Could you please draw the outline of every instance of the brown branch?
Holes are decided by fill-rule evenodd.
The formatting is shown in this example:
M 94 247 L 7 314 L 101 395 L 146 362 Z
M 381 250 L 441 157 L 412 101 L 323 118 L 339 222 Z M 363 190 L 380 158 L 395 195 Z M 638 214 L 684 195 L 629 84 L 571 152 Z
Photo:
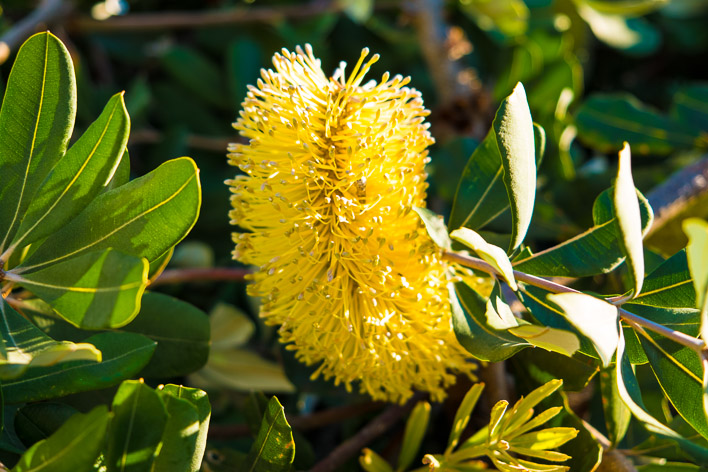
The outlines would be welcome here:
M 320 428 L 332 424 L 338 423 L 350 418 L 366 414 L 381 408 L 383 403 L 375 402 L 367 402 L 365 403 L 355 404 L 332 408 L 306 415 L 298 416 L 287 416 L 287 420 L 291 427 L 300 431 L 305 431 Z M 215 424 L 210 426 L 208 434 L 210 439 L 225 439 L 250 435 L 251 432 L 247 425 L 243 424 L 231 425 L 221 425 Z
M 337 447 L 326 457 L 312 468 L 310 472 L 331 472 L 339 470 L 343 464 L 356 454 L 360 453 L 363 447 L 392 427 L 398 421 L 412 410 L 416 403 L 425 396 L 417 392 L 405 405 L 393 405 L 389 407 L 382 413 L 371 421 L 354 436 L 342 443 Z
M 217 267 L 213 268 L 170 269 L 162 272 L 149 286 L 181 283 L 211 281 L 244 281 L 246 275 L 250 273 L 250 270 L 242 268 L 236 268 Z
M 708 158 L 704 158 L 678 171 L 650 192 L 647 197 L 655 216 L 653 223 L 646 236 L 648 237 L 664 226 L 670 221 L 675 218 L 700 197 L 708 192 Z
M 261 6 L 257 7 L 253 6 L 214 11 L 135 13 L 122 16 L 115 16 L 108 19 L 99 21 L 86 16 L 74 18 L 68 26 L 73 33 L 110 32 L 124 32 L 175 29 L 199 28 L 247 23 L 272 23 L 288 19 L 294 20 L 308 18 L 328 13 L 337 13 L 343 10 L 343 2 L 314 0 L 302 5 L 292 5 L 273 7 Z M 400 1 L 376 1 L 375 9 L 388 9 L 400 6 Z
M 705 343 L 701 340 L 687 335 L 679 331 L 670 329 L 660 324 L 636 315 L 618 307 L 620 318 L 630 324 L 636 325 L 659 334 L 673 341 L 692 349 L 703 356 L 707 348 Z M 556 283 L 541 277 L 535 276 L 514 270 L 514 276 L 516 280 L 541 288 L 553 293 L 582 293 L 582 292 Z M 446 252 L 444 257 L 449 260 L 456 262 L 466 267 L 483 271 L 496 276 L 502 275 L 491 265 L 480 259 L 457 253 L 451 252 Z M 605 301 L 611 302 L 611 298 Z
M 0 64 L 3 64 L 8 58 L 13 50 L 33 34 L 47 28 L 47 26 L 61 20 L 69 14 L 73 8 L 71 2 L 64 0 L 43 0 L 33 12 L 13 25 L 0 39 Z

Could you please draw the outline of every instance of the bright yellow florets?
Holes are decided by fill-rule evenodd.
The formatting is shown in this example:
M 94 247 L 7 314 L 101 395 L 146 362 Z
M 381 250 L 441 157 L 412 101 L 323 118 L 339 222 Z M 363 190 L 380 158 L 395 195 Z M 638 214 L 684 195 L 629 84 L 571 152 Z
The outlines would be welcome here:
M 342 64 L 331 79 L 325 76 L 309 45 L 293 53 L 285 50 L 273 57 L 274 70 L 263 70 L 257 87 L 251 87 L 235 126 L 250 143 L 231 145 L 230 161 L 247 174 L 228 181 L 233 191 L 231 221 L 249 233 L 234 233 L 236 259 L 258 267 L 248 293 L 262 298 L 261 315 L 268 324 L 280 325 L 280 338 L 306 364 L 320 363 L 316 373 L 348 387 L 359 381 L 360 390 L 378 399 L 402 402 L 416 389 L 430 392 L 434 400 L 445 398 L 444 388 L 454 382 L 453 372 L 469 372 L 471 368 L 452 331 L 445 265 L 440 251 L 431 241 L 413 207 L 425 205 L 427 146 L 433 143 L 424 119 L 427 114 L 419 92 L 406 86 L 409 78 L 383 76 L 381 83 L 361 82 L 378 55 L 364 62 L 369 50 L 365 50 L 347 79 Z

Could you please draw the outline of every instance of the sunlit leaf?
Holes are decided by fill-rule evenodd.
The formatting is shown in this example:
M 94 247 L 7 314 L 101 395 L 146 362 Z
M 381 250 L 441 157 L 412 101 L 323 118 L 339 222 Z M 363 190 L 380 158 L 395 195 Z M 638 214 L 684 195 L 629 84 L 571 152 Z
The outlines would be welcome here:
M 413 462 L 419 450 L 422 441 L 427 429 L 430 415 L 430 404 L 427 402 L 418 402 L 412 411 L 406 423 L 401 449 L 398 460 L 398 470 L 406 470 Z
M 490 264 L 495 268 L 514 291 L 519 290 L 514 278 L 513 269 L 508 257 L 503 249 L 488 243 L 477 233 L 467 228 L 460 228 L 453 231 L 450 235 L 451 238 L 465 245 L 474 251 L 485 261 Z
M 269 402 L 256 439 L 250 450 L 248 455 L 240 470 L 252 472 L 282 472 L 289 471 L 295 455 L 295 444 L 292 437 L 292 431 L 285 417 L 283 408 L 275 396 Z

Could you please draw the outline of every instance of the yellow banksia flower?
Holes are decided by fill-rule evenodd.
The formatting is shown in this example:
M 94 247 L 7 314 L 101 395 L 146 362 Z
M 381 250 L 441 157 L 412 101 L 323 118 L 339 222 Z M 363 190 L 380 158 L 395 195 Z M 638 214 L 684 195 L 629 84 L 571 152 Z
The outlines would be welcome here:
M 419 92 L 407 86 L 409 78 L 383 76 L 379 83 L 362 81 L 378 54 L 367 60 L 367 48 L 347 78 L 343 62 L 330 79 L 326 77 L 310 46 L 292 52 L 285 50 L 273 57 L 274 70 L 262 70 L 257 85 L 250 87 L 235 127 L 250 144 L 231 144 L 230 162 L 246 173 L 228 181 L 232 192 L 231 222 L 248 232 L 234 233 L 234 259 L 257 267 L 248 293 L 262 298 L 261 315 L 269 325 L 280 325 L 279 337 L 306 365 L 320 364 L 312 378 L 322 375 L 348 387 L 358 382 L 359 389 L 375 399 L 404 402 L 415 389 L 429 392 L 434 400 L 441 400 L 458 372 L 469 373 L 472 367 L 452 331 L 447 284 L 447 268 L 439 248 L 435 247 L 413 207 L 425 207 L 427 147 L 434 142 L 423 119 L 429 112 L 425 109 Z

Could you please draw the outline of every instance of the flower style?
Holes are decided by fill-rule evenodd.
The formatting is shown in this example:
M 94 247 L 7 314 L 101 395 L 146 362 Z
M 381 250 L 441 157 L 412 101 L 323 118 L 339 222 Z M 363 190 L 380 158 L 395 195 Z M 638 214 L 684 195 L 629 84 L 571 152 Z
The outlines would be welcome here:
M 348 387 L 359 381 L 359 389 L 375 399 L 403 402 L 412 395 L 413 389 L 428 391 L 434 400 L 442 400 L 456 372 L 469 373 L 473 367 L 452 332 L 448 293 L 448 270 L 440 249 L 433 244 L 414 208 L 425 206 L 427 147 L 434 142 L 423 119 L 430 112 L 424 108 L 420 93 L 407 86 L 409 78 L 383 76 L 381 83 L 362 81 L 378 54 L 365 61 L 369 51 L 365 48 L 348 78 L 342 62 L 332 78 L 327 78 L 309 46 L 273 56 L 274 70 L 263 70 L 256 86 L 251 86 L 235 127 L 250 143 L 230 145 L 230 162 L 246 173 L 230 180 L 232 199 L 231 222 L 248 232 L 234 233 L 234 258 L 258 267 L 248 293 L 262 298 L 261 315 L 269 325 L 279 325 L 280 340 L 308 365 L 320 363 L 312 378 L 322 375 Z

